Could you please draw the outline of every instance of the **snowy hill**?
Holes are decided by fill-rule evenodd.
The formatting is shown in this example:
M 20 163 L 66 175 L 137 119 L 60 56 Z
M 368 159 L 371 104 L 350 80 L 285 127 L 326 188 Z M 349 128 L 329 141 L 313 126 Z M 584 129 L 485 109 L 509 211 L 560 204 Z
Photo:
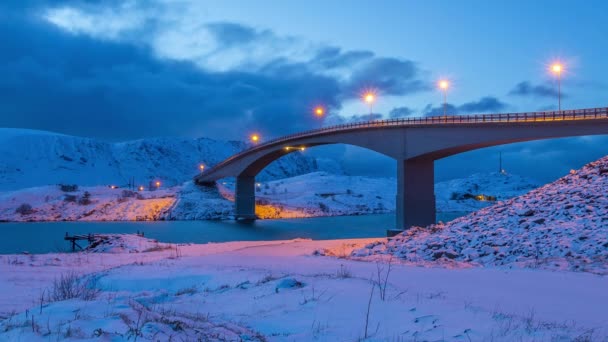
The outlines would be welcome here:
M 556 181 L 521 196 L 478 211 L 445 224 L 432 225 L 426 228 L 413 228 L 386 242 L 375 244 L 354 252 L 355 257 L 377 254 L 392 254 L 412 262 L 421 263 L 438 260 L 454 263 L 475 264 L 499 266 L 514 265 L 536 268 L 563 269 L 608 274 L 608 199 L 605 195 L 608 188 L 608 157 L 604 157 Z
M 246 147 L 245 143 L 234 141 L 227 142 L 208 139 L 158 138 L 116 143 L 109 143 L 93 139 L 70 136 L 33 130 L 0 128 L 0 190 L 11 190 L 62 183 L 85 185 L 126 185 L 132 176 L 137 184 L 147 185 L 150 180 L 160 180 L 164 185 L 171 186 L 178 185 L 191 179 L 197 173 L 200 162 L 210 167 Z M 318 170 L 315 160 L 299 153 L 293 153 L 277 161 L 264 170 L 259 178 L 263 180 L 289 177 Z
M 106 186 L 79 187 L 76 191 L 64 192 L 55 185 L 0 192 L 0 221 L 84 220 L 134 220 L 138 218 L 149 219 L 186 220 L 233 219 L 234 182 L 226 181 L 218 184 L 218 189 L 195 186 L 191 181 L 172 188 L 163 187 L 157 191 L 144 190 L 136 193 L 124 192 L 122 188 L 112 189 Z M 271 181 L 259 181 L 256 190 L 257 205 L 256 212 L 262 218 L 284 218 L 391 213 L 395 207 L 396 180 L 392 178 L 376 178 L 356 176 L 335 175 L 325 172 L 314 172 L 308 174 Z M 437 203 L 440 220 L 450 219 L 465 212 L 470 212 L 493 203 L 488 201 L 482 202 L 470 198 L 450 200 L 440 200 L 450 197 L 452 193 L 467 194 L 471 185 L 478 190 L 501 198 L 526 191 L 531 183 L 522 177 L 486 174 L 479 174 L 465 179 L 450 181 L 451 187 L 446 187 L 444 183 L 438 183 Z M 91 203 L 84 205 L 66 199 L 83 196 L 85 191 L 91 193 Z M 32 208 L 31 213 L 23 214 L 16 211 L 21 204 L 29 204 Z

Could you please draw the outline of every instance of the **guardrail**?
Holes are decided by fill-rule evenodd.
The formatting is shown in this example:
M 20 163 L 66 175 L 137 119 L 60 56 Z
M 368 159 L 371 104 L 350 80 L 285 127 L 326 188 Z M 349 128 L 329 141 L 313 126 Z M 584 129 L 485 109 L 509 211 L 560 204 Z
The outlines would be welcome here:
M 359 129 L 390 127 L 410 127 L 429 125 L 472 124 L 501 123 L 544 122 L 585 120 L 602 119 L 608 119 L 608 107 L 597 108 L 570 110 L 515 113 L 462 115 L 419 117 L 392 119 L 361 122 L 330 126 L 319 129 L 305 131 L 276 138 L 242 151 L 224 160 L 200 175 L 212 174 L 214 170 L 218 169 L 243 155 L 259 150 L 271 145 L 296 138 L 311 136 L 327 133 Z

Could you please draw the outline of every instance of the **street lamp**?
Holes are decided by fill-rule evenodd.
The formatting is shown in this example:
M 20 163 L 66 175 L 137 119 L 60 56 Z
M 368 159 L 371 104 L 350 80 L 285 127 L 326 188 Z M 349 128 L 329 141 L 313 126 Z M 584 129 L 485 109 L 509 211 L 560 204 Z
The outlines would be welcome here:
M 156 188 L 160 188 L 161 184 L 161 182 L 160 181 L 156 181 L 155 184 Z
M 204 169 L 205 169 L 205 165 L 204 164 L 200 164 L 199 167 L 200 172 L 203 173 Z
M 448 80 L 441 80 L 438 82 L 438 86 L 443 93 L 444 97 L 443 105 L 444 111 L 444 116 L 447 116 L 447 91 L 450 85 Z
M 250 136 L 250 140 L 254 143 L 256 143 L 260 140 L 260 136 L 257 134 L 253 134 Z
M 364 94 L 363 99 L 366 103 L 368 103 L 370 110 L 370 121 L 372 121 L 372 107 L 373 103 L 376 99 L 376 95 L 373 92 L 369 91 Z
M 563 69 L 564 69 L 562 64 L 558 62 L 555 62 L 551 67 L 551 71 L 557 76 L 558 82 L 558 111 L 561 111 L 561 76 Z
M 314 110 L 314 114 L 318 117 L 322 117 L 325 113 L 325 109 L 321 106 L 317 106 Z

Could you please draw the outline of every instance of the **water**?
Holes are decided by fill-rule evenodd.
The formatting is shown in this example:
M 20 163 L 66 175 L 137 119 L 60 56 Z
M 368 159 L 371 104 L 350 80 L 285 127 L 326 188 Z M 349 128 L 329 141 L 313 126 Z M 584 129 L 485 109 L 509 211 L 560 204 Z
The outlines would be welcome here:
M 184 243 L 196 243 L 238 241 L 278 240 L 295 238 L 328 239 L 379 237 L 386 237 L 386 230 L 394 227 L 394 215 L 381 215 L 349 216 L 275 220 L 260 220 L 253 222 L 217 221 L 168 221 L 146 222 L 52 222 L 30 223 L 0 223 L 0 254 L 20 253 L 26 251 L 32 253 L 69 252 L 70 244 L 62 239 L 66 232 L 72 235 L 94 233 L 129 233 L 144 232 L 146 237 L 153 238 L 163 242 Z M 462 215 L 462 213 L 443 213 L 438 215 L 438 219 L 445 221 Z

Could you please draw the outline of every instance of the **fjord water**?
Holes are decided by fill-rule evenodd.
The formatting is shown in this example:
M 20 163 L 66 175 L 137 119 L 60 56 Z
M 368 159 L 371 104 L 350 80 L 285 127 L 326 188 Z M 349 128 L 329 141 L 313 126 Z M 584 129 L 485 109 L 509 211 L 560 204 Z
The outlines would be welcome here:
M 251 222 L 219 221 L 167 221 L 145 222 L 51 222 L 29 223 L 0 223 L 0 254 L 66 252 L 70 250 L 70 244 L 63 239 L 67 232 L 71 235 L 95 233 L 130 233 L 143 232 L 146 236 L 163 242 L 182 243 L 196 243 L 240 241 L 280 240 L 298 238 L 309 238 L 317 240 L 351 238 L 384 237 L 387 229 L 393 228 L 395 220 L 394 215 L 380 215 L 342 216 L 296 219 L 262 220 Z M 462 215 L 462 213 L 440 213 L 437 219 L 446 221 Z

